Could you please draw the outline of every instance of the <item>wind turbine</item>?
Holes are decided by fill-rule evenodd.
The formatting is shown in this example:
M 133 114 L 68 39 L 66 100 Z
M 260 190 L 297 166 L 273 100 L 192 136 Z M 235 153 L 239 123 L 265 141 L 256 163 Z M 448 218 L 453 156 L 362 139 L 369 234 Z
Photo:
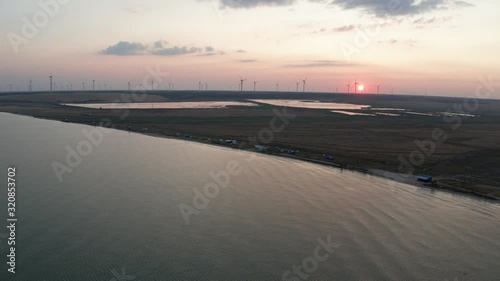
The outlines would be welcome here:
M 53 75 L 51 74 L 49 75 L 50 81 L 50 92 L 53 92 Z
M 32 89 L 32 80 L 30 80 L 29 83 L 29 90 L 31 93 Z
M 306 77 L 303 81 L 302 79 L 303 85 L 303 92 L 305 92 L 306 88 L 306 83 L 308 79 L 308 77 Z
M 299 90 L 299 86 L 300 82 L 296 82 L 296 92 L 300 91 Z
M 381 85 L 377 85 L 377 94 L 379 94 Z
M 95 80 L 92 80 L 93 84 L 93 89 L 91 90 L 95 91 Z
M 255 81 L 253 82 L 254 86 L 254 93 L 256 91 L 256 87 L 257 81 Z
M 85 84 L 86 83 L 82 82 L 82 88 L 84 92 L 85 90 Z
M 154 89 L 154 80 L 152 80 L 151 82 L 152 88 L 152 92 Z
M 276 85 L 277 89 L 277 92 L 279 92 L 279 79 Z
M 128 90 L 131 91 L 131 82 L 128 82 Z
M 347 93 L 349 94 L 350 93 L 350 89 L 351 85 L 350 84 L 350 80 L 349 83 L 347 85 L 347 89 L 348 89 Z
M 244 81 L 248 80 L 247 79 L 243 79 L 240 75 L 240 90 L 242 93 L 243 89 L 243 85 Z
M 357 88 L 359 84 L 355 78 L 355 95 L 357 92 Z
M 200 80 L 198 84 L 199 84 L 199 91 L 203 90 L 202 89 L 202 84 Z

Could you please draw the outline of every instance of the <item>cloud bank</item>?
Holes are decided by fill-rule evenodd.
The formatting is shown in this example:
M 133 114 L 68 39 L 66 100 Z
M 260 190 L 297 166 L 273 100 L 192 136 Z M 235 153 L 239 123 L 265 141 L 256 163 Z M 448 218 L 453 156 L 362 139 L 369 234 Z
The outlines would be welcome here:
M 470 7 L 475 5 L 462 0 L 307 0 L 313 3 L 322 3 L 337 7 L 346 10 L 357 9 L 379 17 L 413 15 L 423 14 L 434 11 Z M 221 8 L 253 8 L 261 6 L 289 6 L 295 4 L 298 0 L 218 0 Z M 197 0 L 200 1 L 210 1 L 208 0 Z
M 359 9 L 371 14 L 381 17 L 409 15 L 415 15 L 422 14 L 438 10 L 446 10 L 464 7 L 469 7 L 474 5 L 464 1 L 448 0 L 372 0 L 333 0 L 329 5 L 336 5 L 346 10 L 353 9 Z
M 230 8 L 252 8 L 260 6 L 288 6 L 293 4 L 297 1 L 293 0 L 219 0 L 220 6 L 223 8 L 229 7 Z
M 314 67 L 348 67 L 353 66 L 353 64 L 342 61 L 328 60 L 316 60 L 308 62 L 299 64 L 289 64 L 284 67 L 288 67 L 297 68 Z
M 222 55 L 224 52 L 217 50 L 211 46 L 202 47 L 176 46 L 168 46 L 168 42 L 163 40 L 159 40 L 150 45 L 133 42 L 121 41 L 114 45 L 112 45 L 100 51 L 99 54 L 105 55 L 128 56 L 148 55 L 163 56 L 178 56 L 192 54 L 196 54 L 201 56 Z

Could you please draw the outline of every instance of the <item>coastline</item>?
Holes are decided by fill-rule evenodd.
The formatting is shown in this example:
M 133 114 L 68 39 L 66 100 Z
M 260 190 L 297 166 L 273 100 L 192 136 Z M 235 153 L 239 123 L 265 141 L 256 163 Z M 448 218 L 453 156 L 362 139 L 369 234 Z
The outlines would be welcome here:
M 19 113 L 14 113 L 2 111 L 4 113 L 34 118 L 73 124 L 77 124 L 89 126 L 99 127 L 143 135 L 153 137 L 192 142 L 214 146 L 227 148 L 272 156 L 306 162 L 338 169 L 343 169 L 372 176 L 405 184 L 420 188 L 424 188 L 448 192 L 455 194 L 460 194 L 472 197 L 478 199 L 485 199 L 494 202 L 500 202 L 500 198 L 476 192 L 475 191 L 451 186 L 443 187 L 436 184 L 423 183 L 416 180 L 417 175 L 411 175 L 389 171 L 381 169 L 356 167 L 351 165 L 343 165 L 339 163 L 300 156 L 297 156 L 292 154 L 263 152 L 251 147 L 239 146 L 232 144 L 208 141 L 212 138 L 198 136 L 197 138 L 178 135 L 168 135 L 155 132 L 149 132 L 129 130 L 119 127 L 110 127 L 91 125 L 84 123 L 74 122 L 63 120 L 47 118 Z M 276 149 L 280 147 L 270 147 Z
M 169 139 L 185 141 L 232 149 L 239 150 L 271 156 L 290 159 L 305 162 L 337 169 L 343 169 L 372 176 L 405 184 L 420 188 L 423 188 L 464 195 L 478 199 L 484 199 L 500 203 L 500 198 L 479 193 L 470 190 L 453 187 L 445 188 L 440 187 L 433 184 L 423 183 L 416 180 L 417 175 L 411 175 L 383 170 L 377 169 L 367 169 L 350 165 L 344 166 L 338 163 L 296 156 L 283 153 L 269 153 L 261 152 L 255 149 L 248 149 L 236 147 L 219 143 L 213 143 L 205 141 L 201 139 L 187 138 L 156 133 L 131 131 L 117 128 L 107 128 L 144 135 L 152 137 Z M 404 178 L 408 178 L 408 180 L 401 180 Z M 80 124 L 82 123 L 77 123 L 69 122 L 75 124 Z

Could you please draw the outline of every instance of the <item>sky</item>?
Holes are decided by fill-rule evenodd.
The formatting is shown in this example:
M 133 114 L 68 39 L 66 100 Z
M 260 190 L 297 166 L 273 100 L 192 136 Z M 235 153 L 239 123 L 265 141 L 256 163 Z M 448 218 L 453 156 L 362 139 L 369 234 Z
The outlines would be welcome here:
M 278 83 L 280 91 L 295 91 L 298 82 L 308 77 L 307 91 L 324 92 L 347 92 L 349 83 L 352 93 L 355 81 L 365 86 L 364 94 L 375 93 L 379 84 L 380 93 L 473 97 L 479 77 L 500 77 L 500 43 L 498 14 L 500 2 L 492 0 L 242 0 L 104 0 L 26 0 L 22 1 L 0 0 L 0 91 L 26 91 L 31 79 L 34 91 L 49 90 L 49 74 L 53 75 L 57 88 L 79 90 L 86 84 L 87 90 L 95 79 L 96 88 L 126 89 L 129 80 L 133 86 L 139 85 L 148 72 L 147 67 L 160 69 L 168 74 L 158 86 L 167 90 L 169 83 L 177 90 L 198 90 L 200 81 L 211 90 L 238 90 L 240 77 L 245 78 L 244 90 L 253 90 L 253 81 L 257 81 L 257 90 L 276 90 Z M 494 92 L 492 98 L 500 98 L 500 93 Z

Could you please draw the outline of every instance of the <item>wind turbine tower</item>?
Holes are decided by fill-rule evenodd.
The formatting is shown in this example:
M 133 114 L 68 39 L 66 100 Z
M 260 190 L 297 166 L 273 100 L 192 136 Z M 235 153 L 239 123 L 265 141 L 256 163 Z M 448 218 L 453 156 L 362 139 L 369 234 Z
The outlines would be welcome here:
M 53 75 L 52 74 L 49 76 L 50 80 L 50 92 L 53 92 Z
M 296 82 L 296 92 L 300 91 L 299 90 L 299 86 L 300 82 Z
M 32 80 L 30 80 L 29 83 L 29 90 L 31 93 L 32 89 Z
M 248 80 L 247 79 L 243 79 L 240 75 L 240 90 L 242 93 L 243 89 L 243 85 L 244 81 Z
M 253 82 L 254 86 L 254 93 L 256 91 L 256 87 L 257 81 L 255 81 Z
M 354 84 L 355 88 L 355 95 L 357 92 L 357 88 L 359 84 L 355 78 L 355 86 Z
M 307 79 L 302 80 L 303 84 L 303 92 L 307 91 L 306 90 L 306 82 L 307 84 L 308 77 L 305 78 Z
M 380 86 L 382 85 L 377 85 L 377 94 L 381 93 L 380 92 Z
M 95 91 L 95 80 L 92 80 L 93 84 L 93 86 L 92 90 Z

